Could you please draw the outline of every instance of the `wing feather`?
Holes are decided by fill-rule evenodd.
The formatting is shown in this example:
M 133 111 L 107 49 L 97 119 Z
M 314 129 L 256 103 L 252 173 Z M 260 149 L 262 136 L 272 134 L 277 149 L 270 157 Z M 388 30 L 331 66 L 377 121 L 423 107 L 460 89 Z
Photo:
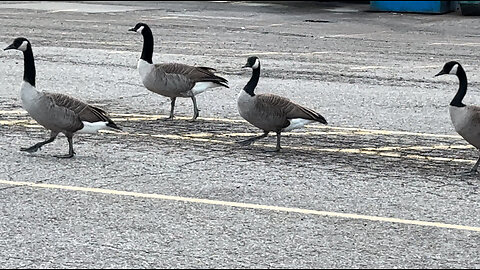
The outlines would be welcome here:
M 62 112 L 56 115 L 61 115 L 65 118 L 65 122 L 69 122 L 72 125 L 71 129 L 75 129 L 74 131 L 78 130 L 83 128 L 83 124 L 78 124 L 83 121 L 92 122 L 90 123 L 99 122 L 107 122 L 110 126 L 118 128 L 113 122 L 107 115 L 105 111 L 99 108 L 86 104 L 86 103 L 72 97 L 63 94 L 55 93 L 49 93 L 45 94 L 52 100 L 52 106 L 56 106 L 58 110 L 61 110 Z
M 216 70 L 208 67 L 199 67 L 191 66 L 183 64 L 175 63 L 168 63 L 166 64 L 156 64 L 155 67 L 157 69 L 161 69 L 167 74 L 175 74 L 179 75 L 184 76 L 189 80 L 194 83 L 199 82 L 212 82 L 220 84 L 227 87 L 228 80 L 222 77 L 216 75 L 212 72 Z
M 270 94 L 260 94 L 256 95 L 257 101 L 257 106 L 262 107 L 258 109 L 262 111 L 267 111 L 274 115 L 278 117 L 284 117 L 288 120 L 298 118 L 317 121 L 327 125 L 327 123 L 323 116 L 311 109 L 306 108 L 291 101 L 287 98 L 276 95 Z

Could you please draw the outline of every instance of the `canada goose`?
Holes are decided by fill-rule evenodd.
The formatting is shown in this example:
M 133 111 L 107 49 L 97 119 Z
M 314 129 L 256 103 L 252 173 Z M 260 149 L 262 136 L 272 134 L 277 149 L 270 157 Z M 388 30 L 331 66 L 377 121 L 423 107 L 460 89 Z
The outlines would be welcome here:
M 174 111 L 175 101 L 177 97 L 191 97 L 194 108 L 194 114 L 192 120 L 195 120 L 199 114 L 195 96 L 209 89 L 222 86 L 228 88 L 227 80 L 214 74 L 215 69 L 208 67 L 197 67 L 176 63 L 153 64 L 152 59 L 154 45 L 154 41 L 152 32 L 148 25 L 144 23 L 139 23 L 128 31 L 134 31 L 142 34 L 144 40 L 142 53 L 137 66 L 141 78 L 144 85 L 148 90 L 167 97 L 171 98 L 171 107 L 169 119 L 173 119 L 174 115 Z
M 263 130 L 264 134 L 239 142 L 241 145 L 248 145 L 259 139 L 266 137 L 270 131 L 277 133 L 277 140 L 276 151 L 281 151 L 280 142 L 281 132 L 287 132 L 302 127 L 306 124 L 317 121 L 324 124 L 328 124 L 323 116 L 312 110 L 301 106 L 283 97 L 271 94 L 263 94 L 255 95 L 254 91 L 260 76 L 260 61 L 257 57 L 253 56 L 248 58 L 247 63 L 244 67 L 249 67 L 253 70 L 251 79 L 239 94 L 237 104 L 240 115 L 251 124 Z
M 449 110 L 451 120 L 456 131 L 461 136 L 469 143 L 480 150 L 480 106 L 464 105 L 462 101 L 467 91 L 467 76 L 462 66 L 457 61 L 450 61 L 445 64 L 442 70 L 434 77 L 447 74 L 456 75 L 459 80 L 459 88 L 456 94 L 450 103 Z M 479 158 L 469 173 L 476 173 L 480 162 L 480 156 Z
M 4 50 L 16 49 L 22 51 L 24 55 L 24 71 L 23 82 L 21 86 L 21 94 L 22 106 L 34 120 L 47 129 L 51 131 L 49 139 L 38 143 L 28 148 L 21 148 L 21 151 L 26 151 L 31 153 L 35 152 L 44 145 L 53 142 L 59 133 L 64 133 L 67 138 L 69 145 L 69 154 L 65 155 L 55 156 L 61 158 L 72 158 L 75 154 L 73 147 L 73 134 L 77 132 L 82 133 L 94 133 L 101 129 L 108 128 L 120 129 L 106 114 L 103 110 L 92 106 L 73 98 L 63 94 L 51 93 L 40 91 L 35 88 L 35 81 L 36 73 L 32 48 L 30 43 L 26 38 L 19 37 L 14 40 L 12 44 L 5 48 Z

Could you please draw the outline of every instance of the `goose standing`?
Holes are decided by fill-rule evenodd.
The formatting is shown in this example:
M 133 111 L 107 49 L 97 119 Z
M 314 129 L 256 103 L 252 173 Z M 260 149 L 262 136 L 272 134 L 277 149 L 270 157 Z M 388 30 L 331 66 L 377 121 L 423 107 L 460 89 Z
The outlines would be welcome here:
M 194 114 L 192 120 L 195 120 L 199 114 L 195 96 L 202 93 L 208 89 L 222 86 L 228 88 L 227 80 L 214 74 L 215 69 L 208 67 L 197 67 L 176 63 L 153 64 L 152 59 L 154 45 L 154 41 L 152 32 L 148 25 L 144 23 L 139 23 L 134 27 L 128 30 L 141 33 L 144 39 L 142 53 L 137 66 L 141 78 L 144 85 L 148 90 L 167 97 L 171 98 L 171 107 L 169 119 L 173 119 L 175 103 L 177 97 L 191 97 L 194 108 Z
M 480 150 L 480 106 L 465 105 L 462 101 L 467 91 L 467 76 L 462 66 L 457 61 L 451 61 L 446 63 L 442 69 L 435 77 L 438 76 L 447 74 L 456 75 L 459 80 L 459 88 L 456 94 L 452 100 L 449 107 L 450 118 L 457 133 L 463 137 L 466 141 L 475 147 Z M 476 173 L 480 162 L 480 156 L 479 158 L 469 173 Z
M 73 147 L 73 134 L 78 132 L 81 133 L 94 133 L 101 129 L 109 128 L 120 129 L 106 114 L 103 110 L 89 105 L 83 102 L 63 94 L 51 93 L 40 91 L 35 88 L 35 83 L 36 73 L 32 48 L 30 43 L 26 38 L 19 37 L 14 40 L 12 44 L 5 48 L 4 50 L 16 49 L 22 51 L 24 55 L 24 71 L 23 82 L 21 86 L 21 94 L 22 106 L 29 114 L 36 121 L 51 132 L 48 140 L 40 142 L 28 148 L 21 148 L 21 151 L 26 151 L 32 153 L 37 151 L 44 145 L 53 142 L 59 133 L 64 133 L 67 138 L 69 145 L 69 153 L 66 155 L 55 156 L 61 158 L 72 158 L 75 154 Z
M 247 63 L 244 67 L 249 67 L 253 69 L 252 77 L 240 93 L 238 97 L 237 104 L 240 115 L 251 124 L 263 130 L 264 134 L 239 142 L 241 145 L 248 145 L 261 138 L 267 137 L 269 132 L 276 132 L 277 136 L 277 142 L 275 151 L 280 151 L 281 147 L 280 144 L 281 132 L 287 132 L 302 127 L 306 124 L 316 121 L 327 125 L 327 122 L 323 116 L 312 110 L 301 106 L 293 102 L 286 98 L 277 95 L 269 94 L 260 94 L 256 95 L 254 92 L 260 77 L 260 61 L 258 57 L 252 56 L 247 59 Z

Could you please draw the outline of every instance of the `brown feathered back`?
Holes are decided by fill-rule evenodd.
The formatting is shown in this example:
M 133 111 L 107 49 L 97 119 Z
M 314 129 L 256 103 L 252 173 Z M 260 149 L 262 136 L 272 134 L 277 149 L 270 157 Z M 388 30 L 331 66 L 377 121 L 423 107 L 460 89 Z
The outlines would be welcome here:
M 300 118 L 304 119 L 317 121 L 327 125 L 327 122 L 323 116 L 311 109 L 306 108 L 291 101 L 287 98 L 276 95 L 270 94 L 260 94 L 255 96 L 257 100 L 256 104 L 260 112 L 261 111 L 267 111 L 274 115 L 288 119 Z
M 75 98 L 68 96 L 64 94 L 56 93 L 46 93 L 47 96 L 52 99 L 52 100 L 56 106 L 64 108 L 73 112 L 75 116 L 81 121 L 94 122 L 107 122 L 109 127 L 120 129 L 114 123 L 107 115 L 105 111 L 101 109 L 87 104 Z M 72 119 L 72 123 L 74 122 Z
M 182 75 L 186 77 L 194 83 L 199 82 L 214 82 L 219 84 L 228 88 L 228 85 L 224 84 L 228 82 L 227 80 L 221 77 L 214 74 L 215 69 L 207 67 L 198 67 L 177 63 L 169 63 L 165 64 L 156 64 L 154 67 L 163 69 L 164 72 L 168 74 L 177 74 Z

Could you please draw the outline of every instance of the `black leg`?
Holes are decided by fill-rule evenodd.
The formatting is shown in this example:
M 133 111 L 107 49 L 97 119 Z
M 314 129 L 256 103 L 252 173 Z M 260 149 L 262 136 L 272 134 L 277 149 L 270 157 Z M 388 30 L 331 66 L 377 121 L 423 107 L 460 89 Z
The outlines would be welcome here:
M 192 120 L 196 120 L 199 115 L 199 111 L 200 111 L 197 106 L 196 100 L 195 96 L 192 96 L 191 98 L 193 103 L 194 109 L 194 114 Z
M 279 132 L 275 133 L 277 134 L 277 140 L 276 149 L 274 150 L 266 150 L 266 152 L 280 152 L 281 147 L 280 145 L 281 137 L 281 133 Z
M 279 132 L 277 132 L 277 140 L 276 151 L 277 151 L 279 152 L 281 148 L 280 144 L 281 138 L 281 133 Z
M 170 120 L 174 118 L 174 109 L 175 105 L 176 97 L 171 97 L 171 105 L 170 116 L 166 119 L 169 120 Z
M 38 143 L 30 147 L 26 148 L 23 147 L 19 150 L 24 151 L 31 153 L 35 152 L 40 149 L 43 145 L 50 143 L 54 141 L 58 134 L 58 132 L 55 132 L 51 131 L 50 137 L 49 139 Z
M 237 143 L 242 145 L 245 146 L 249 145 L 254 142 L 262 138 L 263 138 L 267 137 L 269 132 L 264 132 L 262 135 L 253 137 L 246 140 L 237 142 Z
M 57 155 L 54 157 L 61 158 L 71 158 L 76 154 L 73 149 L 73 135 L 68 133 L 67 138 L 69 145 L 69 154 L 65 155 Z
M 471 170 L 468 171 L 463 173 L 463 175 L 467 176 L 470 175 L 474 175 L 478 174 L 478 170 L 477 170 L 480 163 L 480 156 L 477 161 L 474 166 L 473 166 Z
M 474 166 L 470 170 L 458 173 L 456 173 L 456 175 L 469 176 L 477 175 L 479 173 L 478 170 L 477 170 L 480 164 L 480 156 L 477 160 L 477 161 Z
M 471 171 L 473 172 L 477 172 L 478 167 L 480 163 L 480 157 L 479 157 L 476 163 L 473 167 Z

